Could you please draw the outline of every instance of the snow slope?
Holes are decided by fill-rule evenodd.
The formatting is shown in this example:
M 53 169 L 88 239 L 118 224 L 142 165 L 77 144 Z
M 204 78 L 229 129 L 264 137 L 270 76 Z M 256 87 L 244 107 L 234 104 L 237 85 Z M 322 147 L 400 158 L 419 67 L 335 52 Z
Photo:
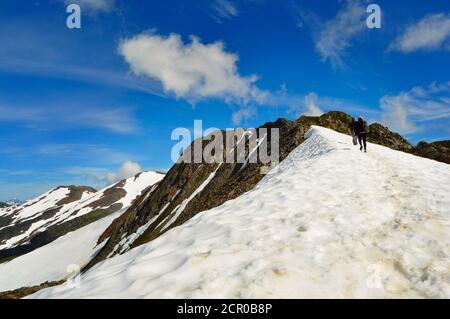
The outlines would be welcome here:
M 94 193 L 88 192 L 83 192 L 81 199 L 62 205 L 58 205 L 70 192 L 68 187 L 60 187 L 50 191 L 42 195 L 36 199 L 17 207 L 0 210 L 0 217 L 4 217 L 10 215 L 13 219 L 8 227 L 12 227 L 33 218 L 35 220 L 25 231 L 2 242 L 0 240 L 0 250 L 14 247 L 20 245 L 31 236 L 44 231 L 50 227 L 59 224 L 69 221 L 92 212 L 98 209 L 107 209 L 115 205 L 117 210 L 131 205 L 132 201 L 146 188 L 160 181 L 164 176 L 164 174 L 152 171 L 146 171 L 138 174 L 114 185 L 109 186 L 100 191 Z M 108 200 L 108 196 L 114 196 L 110 190 L 123 190 L 123 195 L 116 200 Z M 39 217 L 50 210 L 56 210 L 56 212 L 48 217 L 40 219 Z M 106 198 L 106 202 L 102 203 Z
M 120 216 L 121 212 L 113 214 L 59 238 L 53 242 L 4 264 L 0 264 L 0 291 L 5 291 L 12 290 L 23 287 L 28 287 L 41 284 L 47 281 L 56 281 L 64 279 L 71 275 L 71 265 L 78 265 L 81 267 L 88 263 L 90 260 L 103 245 L 96 246 L 98 238 L 114 219 Z
M 93 268 L 81 277 L 81 288 L 49 288 L 34 294 L 30 298 L 241 298 L 328 298 L 417 297 L 450 298 L 450 166 L 445 164 L 399 152 L 369 143 L 367 155 L 353 146 L 349 137 L 321 127 L 313 127 L 309 132 L 309 138 L 298 147 L 251 191 L 218 207 L 199 214 L 184 224 L 169 231 L 153 241 L 107 260 Z

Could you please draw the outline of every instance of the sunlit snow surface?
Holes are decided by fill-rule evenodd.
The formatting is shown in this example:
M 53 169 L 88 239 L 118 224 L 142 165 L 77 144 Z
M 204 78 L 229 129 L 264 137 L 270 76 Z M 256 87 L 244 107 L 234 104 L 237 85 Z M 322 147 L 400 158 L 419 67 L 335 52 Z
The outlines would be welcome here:
M 350 137 L 322 128 L 314 127 L 310 130 L 308 140 L 294 150 L 272 174 L 268 175 L 251 191 L 214 209 L 201 213 L 183 225 L 169 231 L 154 241 L 99 264 L 82 276 L 80 288 L 49 288 L 34 294 L 30 298 L 164 298 L 168 297 L 189 298 L 304 298 L 356 298 L 417 297 L 450 298 L 450 166 L 371 144 L 366 155 L 353 146 Z

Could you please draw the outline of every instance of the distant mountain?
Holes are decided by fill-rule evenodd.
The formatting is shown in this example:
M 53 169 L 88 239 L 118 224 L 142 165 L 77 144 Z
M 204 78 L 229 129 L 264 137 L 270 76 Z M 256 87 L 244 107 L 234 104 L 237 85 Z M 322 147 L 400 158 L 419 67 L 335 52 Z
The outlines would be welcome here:
M 99 191 L 87 186 L 60 186 L 30 201 L 18 206 L 10 206 L 0 210 L 0 259 L 17 257 L 49 243 L 70 232 L 87 225 L 97 220 L 130 206 L 137 196 L 145 189 L 160 181 L 164 175 L 156 172 L 143 172 Z
M 0 202 L 0 208 L 3 208 L 11 206 L 10 205 L 4 202 Z
M 26 202 L 19 199 L 15 198 L 13 199 L 11 199 L 5 202 L 5 203 L 9 205 L 9 206 L 20 205 Z

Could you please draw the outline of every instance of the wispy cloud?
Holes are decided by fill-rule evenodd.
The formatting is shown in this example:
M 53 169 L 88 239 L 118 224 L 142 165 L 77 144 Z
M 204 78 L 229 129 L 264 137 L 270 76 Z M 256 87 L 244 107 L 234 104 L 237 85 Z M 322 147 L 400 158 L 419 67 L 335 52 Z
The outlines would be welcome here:
M 239 14 L 239 12 L 235 3 L 234 3 L 230 0 L 213 0 L 211 3 L 212 16 L 217 22 L 221 22 L 225 19 L 231 19 L 237 17 Z
M 24 176 L 29 175 L 33 173 L 33 171 L 28 169 L 24 170 L 16 170 L 4 169 L 0 169 L 0 173 L 1 175 L 14 176 Z
M 337 110 L 356 115 L 362 115 L 374 118 L 379 116 L 380 112 L 376 107 L 376 105 L 372 106 L 362 105 L 346 99 L 329 96 L 320 95 L 316 92 L 310 92 L 306 94 L 291 94 L 285 84 L 274 94 L 268 94 L 265 105 L 270 106 L 285 107 L 287 115 L 295 117 L 295 118 L 301 115 L 319 115 L 324 112 Z
M 6 145 L 0 149 L 0 158 L 4 160 L 13 161 L 42 161 L 42 163 L 49 162 L 53 163 L 57 161 L 61 163 L 85 163 L 85 165 L 94 166 L 99 165 L 103 167 L 107 166 L 120 164 L 128 160 L 138 160 L 142 159 L 139 155 L 131 154 L 111 147 L 103 144 L 73 143 L 43 143 L 43 144 L 20 146 L 10 146 Z
M 309 93 L 305 98 L 305 102 L 306 112 L 303 114 L 310 116 L 319 116 L 323 114 L 322 110 L 318 104 L 318 98 L 316 93 Z
M 393 41 L 389 48 L 392 51 L 397 51 L 405 53 L 410 53 L 416 51 L 429 51 L 442 49 L 446 50 L 450 50 L 450 14 L 439 13 L 439 14 L 428 15 L 416 23 L 407 27 L 404 32 Z
M 433 83 L 424 88 L 419 86 L 405 92 L 402 92 L 397 95 L 389 95 L 382 97 L 380 104 L 383 112 L 381 118 L 382 122 L 394 130 L 404 134 L 413 133 L 427 128 L 428 125 L 432 125 L 437 121 L 444 121 L 446 127 L 450 127 L 450 81 L 442 84 Z
M 73 4 L 79 4 L 83 11 L 83 9 L 84 9 L 96 12 L 107 12 L 111 11 L 114 7 L 115 3 L 115 0 L 62 0 L 60 1 L 64 1 L 66 5 Z
M 49 143 L 35 146 L 30 149 L 21 149 L 21 153 L 27 156 L 39 156 L 46 158 L 69 159 L 76 162 L 77 160 L 90 163 L 100 163 L 103 165 L 116 165 L 134 157 L 129 154 L 123 152 L 109 147 L 102 144 L 64 143 Z
M 0 105 L 0 122 L 13 122 L 24 123 L 36 128 L 55 129 L 61 129 L 83 127 L 88 127 L 101 129 L 116 133 L 127 134 L 135 132 L 140 128 L 130 108 L 120 107 L 98 107 L 94 106 L 90 107 L 74 105 L 70 105 L 68 101 L 64 107 L 42 106 L 27 107 Z
M 4 72 L 54 78 L 95 84 L 105 86 L 122 88 L 147 93 L 158 96 L 164 97 L 161 87 L 157 82 L 149 79 L 139 78 L 126 72 L 112 71 L 98 68 L 70 65 L 63 63 L 57 64 L 14 58 L 2 58 L 2 62 L 0 65 L 0 70 Z
M 352 45 L 352 41 L 360 35 L 366 27 L 365 18 L 366 20 L 366 9 L 362 0 L 346 0 L 341 8 L 335 17 L 327 21 L 323 21 L 314 13 L 302 8 L 296 7 L 296 24 L 300 27 L 307 26 L 311 29 L 316 51 L 320 54 L 322 61 L 331 63 L 334 68 L 345 68 L 344 59 L 347 51 Z
M 160 96 L 164 96 L 160 85 L 155 81 L 143 78 L 139 78 L 128 72 L 120 63 L 120 57 L 116 57 L 116 64 L 104 63 L 106 57 L 114 56 L 114 51 L 108 51 L 99 43 L 92 43 L 92 40 L 71 41 L 72 37 L 66 35 L 64 28 L 53 28 L 51 24 L 41 24 L 34 26 L 32 21 L 18 19 L 17 20 L 0 21 L 0 43 L 3 43 L 0 47 L 0 71 L 13 74 L 28 75 L 45 78 L 61 79 L 107 87 L 119 88 L 147 93 Z M 96 51 L 95 55 L 83 53 Z M 16 35 L 11 38 L 11 34 Z

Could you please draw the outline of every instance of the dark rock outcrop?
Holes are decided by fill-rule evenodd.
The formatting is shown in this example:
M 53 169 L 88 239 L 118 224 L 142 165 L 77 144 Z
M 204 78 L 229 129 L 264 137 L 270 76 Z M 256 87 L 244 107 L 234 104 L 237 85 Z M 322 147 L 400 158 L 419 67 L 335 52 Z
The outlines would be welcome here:
M 369 142 L 385 146 L 390 148 L 396 150 L 408 153 L 413 153 L 414 149 L 413 145 L 411 144 L 404 138 L 399 134 L 391 131 L 386 127 L 378 123 L 374 123 L 369 126 L 368 141 Z
M 318 117 L 312 116 L 301 116 L 297 121 L 297 122 L 309 127 L 309 126 L 314 125 L 329 128 L 341 133 L 346 134 L 348 133 L 348 125 L 351 121 L 352 117 L 346 113 L 337 111 L 333 111 L 324 114 Z
M 0 299 L 20 299 L 44 289 L 51 287 L 56 286 L 63 284 L 66 280 L 62 280 L 60 281 L 46 282 L 39 285 L 34 286 L 30 287 L 25 287 L 10 291 L 2 292 L 0 292 Z
M 445 141 L 440 141 L 429 143 L 423 141 L 418 143 L 414 150 L 414 154 L 423 157 L 450 164 L 450 139 Z

